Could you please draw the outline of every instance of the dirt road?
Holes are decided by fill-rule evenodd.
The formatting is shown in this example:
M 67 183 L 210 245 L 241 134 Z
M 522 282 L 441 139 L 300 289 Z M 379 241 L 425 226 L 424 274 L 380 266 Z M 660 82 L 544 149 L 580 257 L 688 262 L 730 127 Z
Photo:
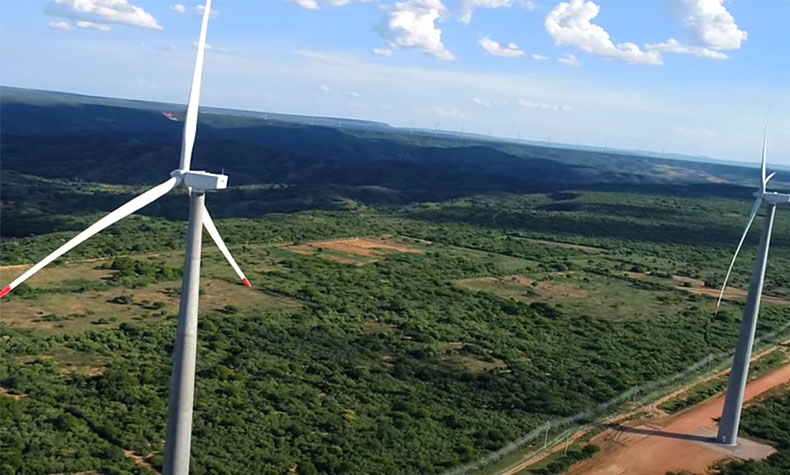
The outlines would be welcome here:
M 701 405 L 668 418 L 644 421 L 635 421 L 608 429 L 592 440 L 602 448 L 599 455 L 576 466 L 568 473 L 574 475 L 586 474 L 603 475 L 621 474 L 662 475 L 669 471 L 686 471 L 694 473 L 705 473 L 710 465 L 726 457 L 765 458 L 773 452 L 773 448 L 740 438 L 738 446 L 730 448 L 713 443 L 717 427 L 716 418 L 720 417 L 725 397 L 720 396 Z M 748 384 L 746 389 L 745 402 L 777 386 L 790 383 L 790 365 L 786 365 Z

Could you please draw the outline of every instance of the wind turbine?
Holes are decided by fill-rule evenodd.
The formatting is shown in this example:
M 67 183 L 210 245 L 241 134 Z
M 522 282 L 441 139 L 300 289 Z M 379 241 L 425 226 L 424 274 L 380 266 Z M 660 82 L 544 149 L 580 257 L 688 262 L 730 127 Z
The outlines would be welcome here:
M 207 30 L 212 0 L 206 0 L 184 127 L 179 168 L 171 172 L 169 179 L 134 198 L 99 220 L 44 258 L 3 289 L 0 293 L 1 298 L 46 266 L 73 248 L 115 223 L 159 199 L 178 186 L 183 185 L 190 196 L 189 224 L 177 339 L 174 351 L 164 468 L 164 474 L 187 474 L 189 469 L 197 335 L 197 320 L 202 239 L 202 228 L 204 227 L 244 284 L 250 288 L 249 282 L 228 250 L 204 205 L 206 191 L 226 189 L 227 175 L 190 170 L 191 160 L 196 133 Z
M 755 266 L 740 328 L 739 337 L 728 382 L 727 393 L 717 436 L 717 442 L 734 446 L 737 442 L 737 437 L 751 353 L 754 339 L 774 219 L 777 205 L 790 205 L 790 194 L 785 194 L 767 191 L 767 186 L 776 173 L 766 174 L 767 124 L 766 127 L 761 156 L 761 186 L 754 194 L 756 199 L 747 220 L 746 226 L 729 267 L 716 306 L 715 314 L 718 315 L 719 310 L 729 278 L 738 255 L 757 213 L 764 203 L 767 208 L 757 253 Z

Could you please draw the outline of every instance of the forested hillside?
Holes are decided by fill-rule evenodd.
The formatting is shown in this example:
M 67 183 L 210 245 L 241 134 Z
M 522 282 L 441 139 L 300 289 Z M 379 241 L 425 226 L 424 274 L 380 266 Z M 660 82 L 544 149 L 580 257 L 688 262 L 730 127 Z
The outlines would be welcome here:
M 712 317 L 716 293 L 749 211 L 751 189 L 734 184 L 672 182 L 625 170 L 626 184 L 596 181 L 608 172 L 581 165 L 566 170 L 561 151 L 528 158 L 478 144 L 456 148 L 363 137 L 368 132 L 321 129 L 317 137 L 343 137 L 344 153 L 323 150 L 319 140 L 292 154 L 282 151 L 316 130 L 302 125 L 253 126 L 269 130 L 257 139 L 242 140 L 209 119 L 199 133 L 197 164 L 231 175 L 230 189 L 208 195 L 207 204 L 230 248 L 254 285 L 251 291 L 240 284 L 215 247 L 207 241 L 204 249 L 192 473 L 438 473 L 485 456 L 548 420 L 587 410 L 635 386 L 670 375 L 707 356 L 733 349 L 758 234 L 748 238 L 720 316 Z M 186 230 L 187 197 L 176 192 L 80 246 L 0 301 L 0 471 L 7 473 L 150 473 L 161 468 L 171 361 Z M 0 274 L 3 285 L 81 229 L 157 181 L 165 180 L 177 157 L 178 124 L 145 107 L 126 109 L 122 118 L 103 105 L 56 106 L 61 135 L 42 140 L 34 119 L 4 129 L 11 119 L 3 103 Z M 790 215 L 778 212 L 758 333 L 766 335 L 790 321 Z M 27 104 L 15 110 L 30 114 L 51 104 Z M 134 137 L 129 131 L 150 126 L 150 135 Z M 160 117 L 174 125 L 158 127 L 147 122 Z M 108 123 L 104 133 L 94 133 L 98 118 Z M 262 136 L 283 141 L 274 148 Z M 410 154 L 399 158 L 384 149 Z

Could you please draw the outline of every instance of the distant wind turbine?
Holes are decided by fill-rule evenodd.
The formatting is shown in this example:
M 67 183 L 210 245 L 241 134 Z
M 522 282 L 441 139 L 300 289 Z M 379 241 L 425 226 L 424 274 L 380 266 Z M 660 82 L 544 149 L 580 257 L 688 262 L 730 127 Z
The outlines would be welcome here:
M 205 207 L 205 191 L 226 189 L 228 176 L 190 169 L 196 133 L 207 32 L 212 0 L 206 0 L 184 127 L 179 168 L 171 172 L 169 179 L 134 198 L 99 220 L 37 263 L 1 291 L 0 299 L 46 266 L 78 245 L 115 223 L 159 199 L 178 186 L 183 184 L 190 198 L 189 221 L 177 337 L 173 357 L 167 436 L 165 444 L 164 474 L 185 475 L 189 470 L 197 337 L 197 324 L 202 238 L 202 228 L 204 227 L 244 284 L 250 288 L 249 282 L 228 250 Z
M 767 176 L 766 175 L 767 124 L 762 149 L 760 187 L 754 194 L 756 199 L 747 220 L 746 226 L 729 267 L 716 306 L 715 314 L 718 314 L 730 275 L 738 255 L 756 216 L 763 204 L 767 205 L 762 234 L 757 251 L 755 267 L 740 328 L 739 337 L 731 371 L 729 376 L 727 392 L 716 441 L 729 445 L 736 445 L 750 359 L 756 328 L 776 207 L 780 205 L 790 205 L 790 194 L 785 194 L 767 191 L 767 185 L 775 177 L 775 172 Z

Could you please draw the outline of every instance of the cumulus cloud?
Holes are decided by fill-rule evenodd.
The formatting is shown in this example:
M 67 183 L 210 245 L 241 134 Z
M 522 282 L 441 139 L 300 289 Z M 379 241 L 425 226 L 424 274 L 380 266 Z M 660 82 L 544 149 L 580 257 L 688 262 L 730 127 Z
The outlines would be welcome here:
M 568 2 L 563 2 L 557 5 L 547 16 L 545 20 L 545 28 L 552 37 L 557 45 L 573 46 L 594 55 L 630 63 L 653 64 L 662 64 L 661 52 L 654 50 L 642 50 L 638 45 L 628 42 L 615 44 L 606 30 L 600 26 L 591 22 L 600 13 L 600 7 L 592 1 L 582 0 L 572 0 Z
M 464 0 L 462 4 L 460 21 L 465 24 L 470 24 L 474 10 L 478 8 L 507 8 L 513 6 L 513 0 Z
M 393 53 L 392 49 L 387 48 L 379 49 L 381 48 L 376 48 L 372 50 L 372 51 L 374 55 L 388 57 L 392 55 Z
M 50 15 L 80 21 L 102 24 L 108 23 L 161 30 L 161 26 L 155 17 L 141 8 L 131 4 L 126 0 L 50 0 L 45 7 L 45 12 Z
M 493 40 L 488 37 L 484 37 L 479 40 L 480 46 L 489 53 L 496 56 L 507 57 L 519 57 L 524 55 L 524 52 L 514 43 L 503 44 Z
M 65 31 L 69 31 L 74 29 L 72 25 L 68 22 L 64 21 L 50 21 L 48 24 L 49 28 L 54 29 Z
M 484 100 L 477 97 L 473 97 L 471 100 L 472 104 L 473 104 L 480 107 L 487 108 L 491 108 L 493 105 L 490 101 Z
M 523 107 L 529 109 L 545 110 L 550 111 L 562 111 L 566 112 L 573 111 L 573 107 L 566 105 L 561 105 L 551 104 L 525 99 L 519 99 L 517 104 Z
M 331 92 L 331 88 L 328 86 L 324 84 L 323 84 L 319 86 L 319 90 L 322 92 L 328 93 Z
M 440 0 L 409 0 L 401 2 L 396 2 L 393 6 L 388 8 L 388 15 L 382 31 L 382 36 L 387 39 L 391 50 L 402 48 L 414 48 L 443 60 L 454 60 L 455 56 L 445 47 L 441 40 L 442 30 L 436 26 L 436 22 L 442 14 L 446 12 L 446 8 Z
M 549 58 L 546 56 L 538 54 L 533 54 L 531 55 L 532 59 L 540 61 L 548 60 Z
M 577 67 L 582 65 L 575 56 L 574 54 L 567 53 L 560 57 L 557 61 L 562 64 L 569 66 Z
M 739 29 L 733 17 L 724 5 L 725 0 L 684 0 L 688 13 L 684 20 L 685 26 L 690 29 L 701 44 L 716 49 L 739 49 L 748 36 L 747 32 Z
M 181 4 L 175 4 L 170 7 L 170 9 L 178 13 L 184 13 L 186 12 L 186 8 L 185 5 Z
M 317 10 L 324 6 L 337 6 L 335 7 L 344 6 L 353 3 L 361 3 L 374 2 L 379 0 L 287 0 L 296 4 L 301 7 L 307 9 L 313 10 Z
M 724 6 L 725 0 L 684 0 L 685 16 L 683 22 L 688 33 L 689 39 L 688 43 L 671 38 L 665 42 L 652 45 L 647 45 L 648 49 L 666 53 L 689 54 L 705 58 L 721 60 L 729 58 L 722 50 L 732 50 L 739 49 L 748 36 L 747 32 L 739 29 L 734 18 Z
M 646 45 L 646 49 L 657 51 L 664 53 L 689 54 L 700 57 L 719 60 L 723 60 L 728 58 L 727 54 L 720 51 L 709 48 L 696 46 L 685 45 L 672 38 L 665 42 L 656 44 L 650 44 Z
M 106 24 L 98 23 L 87 21 L 78 21 L 74 24 L 79 28 L 86 29 L 92 29 L 105 32 L 108 32 L 112 30 L 111 26 Z

